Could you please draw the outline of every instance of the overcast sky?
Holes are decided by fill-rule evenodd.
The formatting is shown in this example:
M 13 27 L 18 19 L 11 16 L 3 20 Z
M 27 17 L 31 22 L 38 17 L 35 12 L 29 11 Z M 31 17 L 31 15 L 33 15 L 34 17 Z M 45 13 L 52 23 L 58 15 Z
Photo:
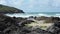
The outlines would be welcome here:
M 28 11 L 35 12 L 60 12 L 60 0 L 0 0 L 0 4 L 6 5 L 18 8 L 24 10 L 26 12 L 30 12 Z

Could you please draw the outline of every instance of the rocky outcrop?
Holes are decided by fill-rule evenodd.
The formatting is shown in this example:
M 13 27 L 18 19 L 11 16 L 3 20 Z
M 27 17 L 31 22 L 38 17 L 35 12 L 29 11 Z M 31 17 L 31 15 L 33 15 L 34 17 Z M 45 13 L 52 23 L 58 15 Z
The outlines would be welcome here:
M 39 28 L 35 29 L 32 29 L 32 27 L 29 27 L 29 28 L 25 26 L 25 28 L 24 26 L 21 30 L 21 33 L 26 34 L 53 34 L 49 31 L 43 30 Z
M 35 21 L 30 20 L 27 20 L 27 18 L 17 17 L 18 18 L 14 17 L 10 17 L 2 14 L 0 14 L 0 34 L 60 34 L 60 22 L 53 23 L 55 24 L 53 25 L 46 30 L 43 30 L 39 28 L 33 29 L 33 27 L 29 27 L 25 26 L 25 24 L 29 24 Z M 53 18 L 55 21 L 55 19 L 58 20 L 60 18 Z
M 16 8 L 3 5 L 0 5 L 0 13 L 24 13 L 23 10 L 18 9 Z
M 22 30 L 24 29 L 22 29 L 25 25 L 26 24 L 33 22 L 34 21 L 23 19 L 25 18 L 19 18 L 21 21 L 18 21 L 18 18 L 15 17 L 11 17 L 1 14 L 0 15 L 0 34 L 18 34 L 22 33 Z M 22 24 L 19 24 L 20 23 Z M 20 25 L 22 26 L 19 26 Z
M 53 33 L 54 34 L 60 34 L 60 22 L 55 22 L 57 23 L 53 23 L 55 24 L 53 25 L 47 29 L 49 31 Z
M 60 21 L 60 18 L 58 17 L 48 17 L 42 16 L 40 17 L 35 17 L 35 20 L 40 20 L 38 21 L 43 20 L 45 20 L 45 23 L 54 23 Z

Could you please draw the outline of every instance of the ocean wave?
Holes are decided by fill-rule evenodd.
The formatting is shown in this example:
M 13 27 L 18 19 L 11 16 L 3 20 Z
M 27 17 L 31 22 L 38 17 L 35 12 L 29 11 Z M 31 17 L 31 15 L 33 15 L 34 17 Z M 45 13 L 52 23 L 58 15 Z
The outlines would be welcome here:
M 60 15 L 60 14 L 56 14 L 56 15 Z
M 56 17 L 60 17 L 60 14 L 6 14 L 7 16 L 14 17 L 12 16 L 19 17 L 24 17 L 35 16 L 40 16 L 38 17 L 42 16 L 51 17 L 51 16 Z
M 51 15 L 45 14 L 39 14 L 37 15 L 42 16 L 51 17 Z

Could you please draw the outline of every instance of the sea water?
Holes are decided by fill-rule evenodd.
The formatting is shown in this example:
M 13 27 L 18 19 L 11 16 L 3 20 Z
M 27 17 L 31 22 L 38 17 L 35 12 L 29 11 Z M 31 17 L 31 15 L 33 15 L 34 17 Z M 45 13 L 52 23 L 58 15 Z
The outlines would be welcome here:
M 40 16 L 44 16 L 49 17 L 53 16 L 56 17 L 60 17 L 60 12 L 26 12 L 24 13 L 18 13 L 10 14 L 6 14 L 7 16 L 14 17 L 14 16 L 17 17 L 25 17 L 34 16 L 38 16 L 36 17 Z

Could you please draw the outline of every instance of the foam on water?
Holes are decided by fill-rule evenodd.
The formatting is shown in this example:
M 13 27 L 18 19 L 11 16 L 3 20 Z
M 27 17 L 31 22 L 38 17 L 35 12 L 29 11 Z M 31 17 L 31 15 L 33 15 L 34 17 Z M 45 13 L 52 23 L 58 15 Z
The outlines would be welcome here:
M 42 13 L 38 14 L 38 16 L 43 16 L 50 17 L 55 15 L 47 14 L 40 14 Z
M 56 17 L 60 17 L 60 14 L 56 13 L 58 14 L 54 13 L 27 13 L 21 14 L 23 13 L 17 13 L 13 14 L 6 14 L 7 16 L 14 17 L 12 16 L 19 17 L 24 17 L 35 16 L 44 16 L 49 17 L 53 16 Z
M 19 17 L 26 17 L 33 16 L 37 16 L 33 14 L 6 14 L 7 16 L 14 17 L 12 16 Z

